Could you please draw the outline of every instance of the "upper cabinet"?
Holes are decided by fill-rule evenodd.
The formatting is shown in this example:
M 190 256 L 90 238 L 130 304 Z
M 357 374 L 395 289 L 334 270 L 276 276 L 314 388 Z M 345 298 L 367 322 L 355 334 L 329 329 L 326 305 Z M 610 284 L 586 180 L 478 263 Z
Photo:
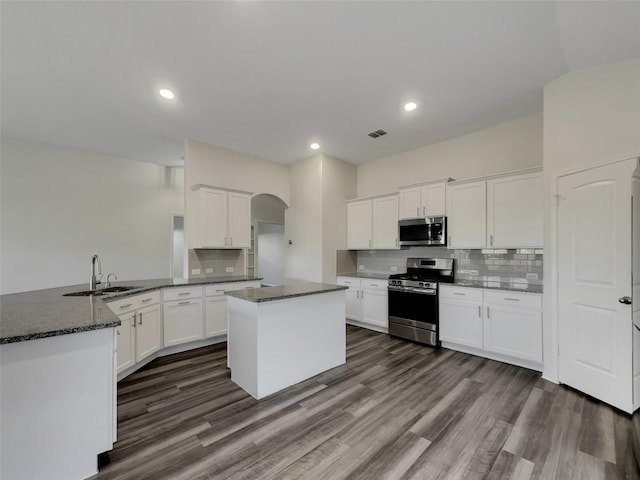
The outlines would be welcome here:
M 347 248 L 352 250 L 365 249 L 398 249 L 398 194 L 393 194 L 367 199 L 354 200 L 347 203 L 347 220 L 348 224 L 347 233 Z
M 193 248 L 249 248 L 251 243 L 251 193 L 224 189 L 198 184 L 192 187 L 194 198 Z
M 405 219 L 423 217 L 442 216 L 446 215 L 446 184 L 453 179 L 443 179 L 424 184 L 408 186 L 399 188 L 399 219 Z
M 449 248 L 541 248 L 543 244 L 543 191 L 542 174 L 539 169 L 525 173 L 513 174 L 476 181 L 466 182 L 455 182 L 447 187 L 448 239 Z

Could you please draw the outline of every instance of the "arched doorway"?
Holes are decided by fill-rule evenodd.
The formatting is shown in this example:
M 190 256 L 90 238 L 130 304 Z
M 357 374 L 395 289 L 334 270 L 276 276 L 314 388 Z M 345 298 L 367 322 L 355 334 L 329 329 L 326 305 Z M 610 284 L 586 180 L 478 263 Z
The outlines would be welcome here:
M 251 200 L 252 234 L 252 248 L 247 253 L 247 274 L 262 277 L 262 284 L 270 286 L 284 284 L 285 246 L 284 228 L 285 222 L 285 211 L 288 207 L 284 201 L 275 195 L 267 194 L 257 194 Z

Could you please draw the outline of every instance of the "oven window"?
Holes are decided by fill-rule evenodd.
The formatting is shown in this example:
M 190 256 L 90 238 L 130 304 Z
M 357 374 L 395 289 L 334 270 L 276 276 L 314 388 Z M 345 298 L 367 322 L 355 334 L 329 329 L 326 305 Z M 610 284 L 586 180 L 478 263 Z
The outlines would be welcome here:
M 388 311 L 390 316 L 408 319 L 438 325 L 438 308 L 437 295 L 431 295 L 406 292 L 402 292 L 390 290 L 388 293 Z

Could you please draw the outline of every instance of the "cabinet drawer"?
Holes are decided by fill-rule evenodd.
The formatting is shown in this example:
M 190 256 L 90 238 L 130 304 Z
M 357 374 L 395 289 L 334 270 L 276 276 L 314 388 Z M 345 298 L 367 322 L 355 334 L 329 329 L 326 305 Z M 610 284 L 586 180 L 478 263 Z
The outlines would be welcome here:
M 209 285 L 205 286 L 205 296 L 225 295 L 223 294 L 229 291 L 241 290 L 245 288 L 259 288 L 260 286 L 259 281 L 249 281 L 243 282 L 222 283 Z
M 461 287 L 439 284 L 439 294 L 440 298 L 448 298 L 466 301 L 483 302 L 483 290 L 479 288 Z
M 529 294 L 517 292 L 505 291 L 485 291 L 484 295 L 484 300 L 486 304 L 495 304 L 519 307 L 541 309 L 542 307 L 542 296 L 537 294 Z
M 359 278 L 353 277 L 338 276 L 337 279 L 337 284 L 342 286 L 355 287 L 360 287 L 361 283 L 361 281 Z
M 181 287 L 175 288 L 171 288 L 163 289 L 163 300 L 166 301 L 181 300 L 193 298 L 197 298 L 202 297 L 203 290 L 202 287 Z
M 117 314 L 124 313 L 151 305 L 156 304 L 160 302 L 160 291 L 153 291 L 146 293 L 137 295 L 110 302 L 108 304 L 112 311 Z
M 361 288 L 365 289 L 376 290 L 382 290 L 386 291 L 388 286 L 388 280 L 370 279 L 362 278 L 360 280 L 361 284 Z

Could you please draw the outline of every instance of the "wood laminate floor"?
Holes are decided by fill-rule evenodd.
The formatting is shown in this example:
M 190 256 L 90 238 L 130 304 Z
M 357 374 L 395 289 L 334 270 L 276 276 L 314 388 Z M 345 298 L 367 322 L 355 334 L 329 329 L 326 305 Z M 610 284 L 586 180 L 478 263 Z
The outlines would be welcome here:
M 178 479 L 182 480 L 215 479 L 429 479 L 639 479 L 640 475 L 633 458 L 630 417 L 575 391 L 542 380 L 537 372 L 445 349 L 439 351 L 347 325 L 347 364 L 329 371 L 257 402 L 232 382 L 226 364 L 226 343 L 157 359 L 118 384 L 118 441 L 110 455 L 111 461 L 94 479 Z

